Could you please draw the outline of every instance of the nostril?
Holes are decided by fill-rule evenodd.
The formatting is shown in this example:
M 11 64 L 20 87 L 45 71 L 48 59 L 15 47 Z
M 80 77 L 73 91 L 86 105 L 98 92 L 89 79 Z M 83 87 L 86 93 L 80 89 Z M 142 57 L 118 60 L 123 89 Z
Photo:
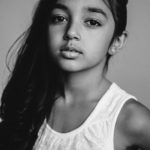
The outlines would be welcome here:
M 74 32 L 75 33 L 71 32 L 73 33 L 66 33 L 64 36 L 64 40 L 70 40 L 75 39 L 76 40 L 80 40 L 80 35 Z
M 76 40 L 80 40 L 81 36 L 80 38 L 81 31 L 80 28 L 81 30 L 79 22 L 74 20 L 71 20 L 66 27 L 65 33 L 64 36 L 64 40 L 72 40 L 72 39 Z
M 67 34 L 64 35 L 64 40 L 68 40 L 72 38 Z

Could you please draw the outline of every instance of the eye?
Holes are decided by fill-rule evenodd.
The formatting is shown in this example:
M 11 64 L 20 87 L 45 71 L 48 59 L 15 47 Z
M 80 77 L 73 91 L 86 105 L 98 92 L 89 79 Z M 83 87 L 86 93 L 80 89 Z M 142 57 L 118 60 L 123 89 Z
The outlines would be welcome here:
M 61 15 L 54 15 L 53 17 L 52 15 L 51 22 L 54 24 L 61 24 L 67 22 L 69 20 L 67 18 Z
M 87 26 L 92 27 L 97 27 L 102 26 L 101 22 L 95 19 L 89 19 L 85 21 L 87 25 Z

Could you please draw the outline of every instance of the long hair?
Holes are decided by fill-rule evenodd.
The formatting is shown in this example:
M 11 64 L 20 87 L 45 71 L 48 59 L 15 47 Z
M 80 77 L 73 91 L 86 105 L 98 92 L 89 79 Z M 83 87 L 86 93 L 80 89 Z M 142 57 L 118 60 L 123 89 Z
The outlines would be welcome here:
M 126 29 L 127 21 L 127 8 L 128 0 L 103 0 L 104 2 L 110 10 L 113 16 L 115 23 L 115 28 L 114 32 L 110 45 L 112 44 L 115 39 L 122 35 L 123 31 L 127 30 Z M 108 52 L 107 54 L 107 57 L 105 65 L 105 71 L 109 70 L 108 69 L 109 59 L 110 61 L 111 56 Z
M 48 28 L 50 17 L 51 12 L 57 0 L 40 0 L 35 12 L 31 25 L 23 35 L 22 45 L 17 53 L 17 58 L 12 72 L 8 82 L 3 92 L 2 97 L 2 103 L 0 109 L 0 117 L 2 118 L 2 122 L 0 124 L 0 149 L 9 150 L 9 149 L 20 150 L 31 150 L 37 138 L 37 134 L 41 125 L 46 117 L 50 114 L 55 98 L 56 94 L 63 94 L 63 76 L 60 69 L 54 61 L 49 52 L 48 39 Z M 122 33 L 126 25 L 126 13 L 123 17 L 123 15 L 127 11 L 122 11 L 122 8 L 126 9 L 126 4 L 122 2 L 126 0 L 105 0 L 113 14 L 115 19 L 116 27 L 115 33 L 118 35 Z M 119 24 L 119 20 L 121 22 L 124 17 L 125 23 Z
M 61 72 L 58 66 L 54 63 L 53 59 L 50 55 L 48 45 L 48 26 L 51 9 L 52 10 L 54 3 L 53 1 L 45 0 L 41 0 L 39 3 L 34 15 L 33 20 L 31 25 L 23 35 L 22 45 L 17 53 L 17 58 L 12 72 L 9 80 L 3 92 L 2 97 L 2 103 L 0 109 L 0 117 L 2 118 L 2 122 L 0 125 L 0 148 L 3 149 L 28 150 L 32 149 L 34 143 L 37 137 L 37 133 L 43 121 L 50 113 L 53 104 L 55 99 L 56 92 L 62 93 L 63 89 L 62 78 Z

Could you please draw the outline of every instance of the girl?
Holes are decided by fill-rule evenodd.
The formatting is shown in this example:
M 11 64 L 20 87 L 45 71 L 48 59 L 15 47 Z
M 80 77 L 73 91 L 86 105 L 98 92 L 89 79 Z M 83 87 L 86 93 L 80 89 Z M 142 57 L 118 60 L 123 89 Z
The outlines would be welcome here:
M 127 93 L 118 87 L 115 83 L 111 83 L 106 77 L 109 59 L 113 55 L 122 47 L 125 41 L 127 34 L 125 30 L 126 26 L 126 10 L 127 0 L 40 0 L 39 4 L 36 10 L 31 27 L 24 34 L 24 40 L 18 54 L 14 69 L 7 85 L 2 95 L 1 115 L 2 121 L 0 125 L 0 149 L 31 150 L 126 150 L 132 149 L 150 150 L 150 111 L 137 101 L 135 97 Z

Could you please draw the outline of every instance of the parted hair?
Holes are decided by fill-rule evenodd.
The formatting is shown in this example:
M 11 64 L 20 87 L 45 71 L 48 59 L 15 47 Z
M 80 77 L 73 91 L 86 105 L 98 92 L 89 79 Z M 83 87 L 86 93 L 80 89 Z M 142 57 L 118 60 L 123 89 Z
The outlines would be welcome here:
M 17 52 L 17 57 L 13 69 L 11 70 L 9 78 L 5 88 L 2 94 L 0 112 L 0 116 L 2 120 L 0 124 L 0 149 L 8 150 L 12 149 L 17 150 L 32 150 L 34 143 L 37 138 L 37 134 L 41 125 L 46 117 L 50 114 L 53 104 L 56 98 L 56 93 L 62 95 L 64 91 L 63 84 L 63 76 L 61 70 L 57 65 L 49 53 L 48 40 L 48 28 L 50 16 L 51 12 L 55 5 L 56 0 L 40 0 L 36 8 L 30 27 L 21 35 L 22 43 Z M 128 0 L 103 0 L 110 9 L 113 15 L 115 22 L 115 26 L 114 37 L 120 36 L 126 27 L 127 17 L 127 12 L 126 7 Z

